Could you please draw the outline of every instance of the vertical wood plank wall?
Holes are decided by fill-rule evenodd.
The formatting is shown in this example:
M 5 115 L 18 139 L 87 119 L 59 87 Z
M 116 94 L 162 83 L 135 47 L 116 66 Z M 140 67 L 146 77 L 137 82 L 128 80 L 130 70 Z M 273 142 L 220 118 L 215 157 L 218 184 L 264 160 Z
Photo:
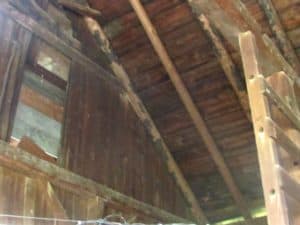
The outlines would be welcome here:
M 187 216 L 184 200 L 175 183 L 167 171 L 159 154 L 155 149 L 154 145 L 143 126 L 127 101 L 118 90 L 109 84 L 102 81 L 87 68 L 83 68 L 79 64 L 74 62 L 72 66 L 70 75 L 68 101 L 66 107 L 66 121 L 64 131 L 64 135 L 65 167 L 83 176 L 90 178 L 136 199 L 167 210 L 181 216 Z
M 70 76 L 68 91 L 68 98 L 65 109 L 66 115 L 64 125 L 64 132 L 62 154 L 64 166 L 74 172 L 110 187 L 122 193 L 185 218 L 191 218 L 186 203 L 167 170 L 161 157 L 149 136 L 125 98 L 120 93 L 118 89 L 98 78 L 95 73 L 73 61 Z M 0 118 L 1 132 L 1 138 L 6 140 L 9 134 L 17 103 L 20 84 L 23 75 L 17 71 L 22 69 L 30 40 L 36 38 L 11 20 L 0 15 L 1 30 L 0 35 L 0 91 L 4 93 L 1 104 Z M 36 181 L 0 166 L 0 214 L 4 213 L 22 215 L 52 217 L 53 213 L 47 205 L 47 199 L 37 188 Z M 68 215 L 72 218 L 85 218 L 89 214 L 84 207 L 89 207 L 91 199 L 79 199 L 71 194 L 67 194 L 61 190 L 57 190 L 58 197 Z M 10 57 L 16 64 L 13 72 L 7 73 L 7 67 Z M 11 57 L 13 46 L 16 40 L 20 51 L 16 53 L 16 59 Z M 122 210 L 110 203 L 105 212 L 108 213 Z M 8 74 L 9 81 L 13 78 L 13 82 L 9 84 L 9 88 L 4 92 L 6 74 Z

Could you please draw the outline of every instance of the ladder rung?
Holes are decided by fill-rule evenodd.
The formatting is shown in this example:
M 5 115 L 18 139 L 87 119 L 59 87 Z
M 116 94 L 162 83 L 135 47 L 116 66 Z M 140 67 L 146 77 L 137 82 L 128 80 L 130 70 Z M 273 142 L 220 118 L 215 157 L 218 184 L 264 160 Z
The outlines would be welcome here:
M 290 196 L 299 202 L 300 202 L 300 184 L 289 175 L 281 166 L 277 165 L 276 164 L 276 169 L 279 175 L 280 179 L 280 186 L 282 190 L 283 190 Z
M 294 156 L 295 158 L 300 156 L 300 146 L 299 146 L 290 139 L 284 132 L 272 119 L 268 118 L 266 120 L 266 125 L 268 133 L 269 136 L 278 144 L 282 147 L 290 154 Z
M 287 104 L 283 101 L 281 97 L 277 95 L 277 94 L 269 84 L 264 80 L 264 89 L 263 94 L 270 98 L 277 106 L 289 119 L 296 127 L 299 131 L 300 129 L 300 121 L 297 116 Z

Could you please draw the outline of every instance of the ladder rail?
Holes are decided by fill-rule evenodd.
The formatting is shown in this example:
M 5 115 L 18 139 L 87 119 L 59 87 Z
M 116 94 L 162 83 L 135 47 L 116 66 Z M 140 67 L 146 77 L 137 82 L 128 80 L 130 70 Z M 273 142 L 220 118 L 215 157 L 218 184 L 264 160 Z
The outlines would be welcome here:
M 262 181 L 269 225 L 299 225 L 299 223 L 295 222 L 290 203 L 292 199 L 300 203 L 300 186 L 296 179 L 290 176 L 288 172 L 281 165 L 280 152 L 283 147 L 289 155 L 294 156 L 287 159 L 292 160 L 299 156 L 300 148 L 285 132 L 287 128 L 281 129 L 272 118 L 273 116 L 273 106 L 279 109 L 285 116 L 293 125 L 290 129 L 300 131 L 300 121 L 298 115 L 298 109 L 286 102 L 285 97 L 289 97 L 294 100 L 293 90 L 286 90 L 285 96 L 281 96 L 282 90 L 277 93 L 266 80 L 269 79 L 263 73 L 258 61 L 258 49 L 257 49 L 254 35 L 250 32 L 246 32 L 239 35 L 239 41 L 246 83 L 247 87 L 255 137 L 257 148 Z M 281 80 L 279 78 L 277 85 L 280 85 Z M 284 119 L 281 123 L 285 124 Z M 277 120 L 283 119 L 279 117 Z

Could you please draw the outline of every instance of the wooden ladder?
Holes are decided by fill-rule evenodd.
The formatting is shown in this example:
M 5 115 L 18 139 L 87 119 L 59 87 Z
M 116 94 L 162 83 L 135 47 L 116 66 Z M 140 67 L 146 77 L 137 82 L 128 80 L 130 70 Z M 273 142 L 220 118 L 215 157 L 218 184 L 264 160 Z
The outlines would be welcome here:
M 294 89 L 295 82 L 289 75 L 282 71 L 269 75 L 263 74 L 261 62 L 263 61 L 256 44 L 254 35 L 250 32 L 246 32 L 239 35 L 239 41 L 248 93 L 257 148 L 265 201 L 269 225 L 300 225 L 300 131 L 300 117 L 298 105 Z

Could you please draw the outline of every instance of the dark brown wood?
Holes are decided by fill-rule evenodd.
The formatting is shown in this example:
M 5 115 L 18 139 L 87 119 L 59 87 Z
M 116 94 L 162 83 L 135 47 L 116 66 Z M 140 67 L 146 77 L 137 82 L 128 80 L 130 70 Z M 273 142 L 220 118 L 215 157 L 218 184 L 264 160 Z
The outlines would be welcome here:
M 74 1 L 62 0 L 57 0 L 58 4 L 59 4 L 66 8 L 79 14 L 83 16 L 89 16 L 95 18 L 99 18 L 101 15 L 101 13 L 97 10 L 91 8 L 87 5 L 85 5 L 73 0 Z
M 20 141 L 17 146 L 17 147 L 21 148 L 30 153 L 36 156 L 37 157 L 47 161 L 51 163 L 56 163 L 56 159 L 45 153 L 45 151 L 40 147 L 32 140 L 28 137 L 24 136 L 25 137 L 22 137 Z
M 51 83 L 63 90 L 66 90 L 67 88 L 67 82 L 48 70 L 37 64 L 33 65 L 29 64 L 27 64 L 26 63 L 25 68 L 30 70 L 34 72 L 37 75 Z
M 216 55 L 226 75 L 236 94 L 249 120 L 251 121 L 250 109 L 249 107 L 248 96 L 246 90 L 245 84 L 244 84 L 240 74 L 238 73 L 238 69 L 234 63 L 230 55 L 221 41 L 211 24 L 209 20 L 203 14 L 197 19 L 199 19 L 201 23 L 204 30 L 207 34 L 210 39 L 216 50 Z
M 281 22 L 281 20 L 271 0 L 259 0 L 258 2 L 263 9 L 273 32 L 276 38 L 276 40 L 287 61 L 289 62 L 298 73 L 299 75 L 300 71 L 300 64 L 299 59 L 286 33 L 285 32 Z
M 18 26 L 10 21 L 6 21 L 2 18 L 3 24 L 3 29 L 6 29 L 7 34 L 2 34 L 0 38 L 4 50 L 0 57 L 4 59 L 3 60 L 1 66 L 1 88 L 0 92 L 1 98 L 1 104 L 0 119 L 1 123 L 0 128 L 1 129 L 0 133 L 1 139 L 9 141 L 11 133 L 14 117 L 16 110 L 18 98 L 20 91 L 23 74 L 23 69 L 30 41 L 32 36 L 30 32 Z M 15 33 L 18 29 L 20 32 Z
M 186 223 L 190 222 L 167 212 L 162 210 L 138 201 L 125 195 L 115 191 L 105 186 L 71 172 L 34 156 L 20 149 L 11 147 L 6 143 L 0 140 L 0 155 L 1 165 L 9 168 L 20 173 L 31 177 L 35 177 L 46 180 L 57 186 L 67 190 L 73 192 L 83 195 L 91 196 L 102 196 L 102 197 L 114 200 L 143 213 L 150 216 L 154 216 L 165 221 L 174 221 Z
M 282 70 L 282 68 L 286 66 L 286 61 L 282 58 L 277 55 L 272 53 L 270 48 L 264 43 L 262 30 L 261 28 L 242 2 L 240 1 L 231 0 L 225 3 L 221 1 L 197 0 L 190 0 L 189 3 L 197 17 L 204 13 L 215 26 L 222 34 L 233 47 L 237 50 L 239 49 L 238 41 L 238 37 L 239 33 L 244 32 L 251 30 L 255 35 L 257 40 L 257 44 L 262 53 L 259 56 L 259 60 L 261 61 L 262 71 L 266 76 Z M 268 66 L 273 64 L 273 67 Z M 293 73 L 288 75 L 293 76 Z M 223 6 L 225 10 L 222 9 Z
M 196 128 L 218 168 L 224 180 L 236 203 L 239 207 L 243 215 L 250 225 L 251 223 L 251 215 L 247 206 L 246 202 L 243 197 L 238 187 L 235 182 L 233 177 L 219 149 L 206 124 L 202 116 L 199 112 L 190 94 L 182 80 L 177 70 L 160 39 L 156 30 L 149 18 L 142 5 L 139 0 L 130 0 L 130 2 L 141 22 L 152 44 L 171 80 L 185 107 L 193 121 Z
M 191 206 L 191 210 L 195 217 L 198 221 L 202 221 L 204 216 L 203 211 L 198 204 L 196 198 L 188 185 L 176 163 L 171 154 L 167 146 L 164 142 L 150 115 L 147 111 L 141 100 L 132 88 L 132 85 L 128 75 L 123 67 L 114 56 L 114 54 L 110 46 L 110 43 L 103 30 L 97 22 L 91 18 L 85 18 L 86 23 L 92 35 L 97 37 L 100 41 L 99 45 L 101 46 L 102 50 L 106 53 L 107 57 L 111 59 L 110 67 L 119 79 L 126 89 L 129 100 L 135 112 L 147 129 L 152 137 L 153 141 L 160 143 L 159 151 L 162 151 L 162 155 L 167 159 L 166 165 L 170 173 L 173 175 L 178 187 L 182 192 L 185 198 Z
M 15 9 L 11 6 L 4 2 L 0 6 L 0 12 L 7 16 L 20 25 L 49 44 L 54 47 L 68 57 L 72 59 L 73 58 L 79 61 L 81 64 L 91 68 L 94 70 L 98 71 L 97 75 L 102 79 L 106 80 L 110 80 L 113 84 L 120 87 L 120 85 L 116 78 L 109 73 L 105 70 L 98 64 L 94 62 L 85 56 L 78 50 L 70 46 L 67 40 L 63 40 L 54 34 L 43 27 L 35 21 L 29 17 L 21 13 Z

